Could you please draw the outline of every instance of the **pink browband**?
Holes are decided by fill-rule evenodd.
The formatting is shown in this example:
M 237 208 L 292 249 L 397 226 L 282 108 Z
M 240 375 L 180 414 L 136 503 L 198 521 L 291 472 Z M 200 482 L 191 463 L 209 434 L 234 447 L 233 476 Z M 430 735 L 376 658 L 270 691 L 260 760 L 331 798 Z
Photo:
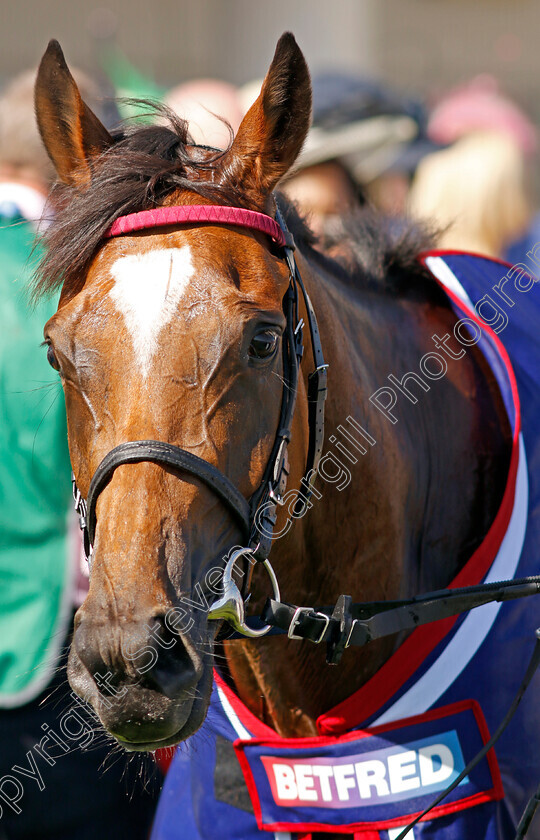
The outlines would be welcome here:
M 285 236 L 281 228 L 274 219 L 264 214 L 241 208 L 211 205 L 190 205 L 184 206 L 162 207 L 118 217 L 104 235 L 108 238 L 160 226 L 177 224 L 198 223 L 213 223 L 233 225 L 255 229 L 269 235 L 279 246 L 286 246 Z

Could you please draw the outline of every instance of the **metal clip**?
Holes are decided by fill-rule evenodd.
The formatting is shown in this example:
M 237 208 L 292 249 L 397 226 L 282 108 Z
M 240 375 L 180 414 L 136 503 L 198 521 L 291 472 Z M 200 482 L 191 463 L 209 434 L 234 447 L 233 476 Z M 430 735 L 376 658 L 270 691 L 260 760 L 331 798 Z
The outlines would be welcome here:
M 353 619 L 351 613 L 352 600 L 350 596 L 346 595 L 340 595 L 335 606 L 331 617 L 336 623 L 339 622 L 339 633 L 334 633 L 332 637 L 328 640 L 326 660 L 328 664 L 339 664 L 344 651 L 350 641 L 353 623 Z
M 241 557 L 252 554 L 252 550 L 248 548 L 242 548 L 233 552 L 225 567 L 223 574 L 223 594 L 209 609 L 208 616 L 209 620 L 225 620 L 238 632 L 249 638 L 258 638 L 264 636 L 272 628 L 269 624 L 258 630 L 250 628 L 245 622 L 245 603 L 237 586 L 232 577 L 232 573 L 237 560 Z M 267 571 L 272 585 L 274 600 L 281 601 L 278 582 L 270 562 L 266 559 L 263 564 Z
M 87 505 L 86 500 L 82 496 L 76 482 L 74 474 L 72 472 L 72 490 L 74 502 L 74 507 L 77 514 L 79 515 L 81 524 L 80 526 L 83 530 L 86 526 Z M 84 525 L 82 522 L 84 519 Z

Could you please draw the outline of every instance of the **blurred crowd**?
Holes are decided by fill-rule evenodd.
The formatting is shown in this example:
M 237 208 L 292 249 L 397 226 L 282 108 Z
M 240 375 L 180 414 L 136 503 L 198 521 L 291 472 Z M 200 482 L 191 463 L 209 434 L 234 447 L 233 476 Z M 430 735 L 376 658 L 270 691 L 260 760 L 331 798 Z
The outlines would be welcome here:
M 424 223 L 433 234 L 437 248 L 467 250 L 517 263 L 538 239 L 540 220 L 536 217 L 537 149 L 537 128 L 525 112 L 502 91 L 495 77 L 480 75 L 429 104 L 402 94 L 381 82 L 349 74 L 336 72 L 316 75 L 313 80 L 313 124 L 297 166 L 282 185 L 283 191 L 299 206 L 324 249 L 339 240 L 343 215 L 356 208 L 370 205 L 395 221 L 410 219 Z M 238 89 L 218 79 L 201 79 L 182 84 L 163 95 L 165 103 L 189 122 L 194 142 L 224 149 L 230 139 L 229 125 L 234 132 L 260 90 L 261 79 Z
M 52 167 L 40 143 L 33 113 L 32 90 L 35 70 L 11 80 L 0 95 L 0 284 L 2 291 L 0 354 L 0 402 L 2 410 L 0 449 L 0 783 L 15 764 L 21 765 L 29 748 L 58 717 L 69 692 L 62 672 L 74 614 L 86 590 L 80 543 L 71 509 L 69 455 L 67 450 L 64 408 L 57 377 L 46 364 L 46 350 L 40 347 L 43 324 L 55 310 L 56 300 L 43 300 L 32 310 L 26 294 L 34 262 L 40 255 L 39 229 L 55 211 L 47 198 L 53 179 Z M 372 79 L 337 72 L 318 75 L 313 79 L 313 125 L 297 165 L 281 188 L 300 207 L 323 249 L 330 249 L 340 242 L 343 214 L 374 206 L 398 229 L 409 218 L 425 223 L 434 233 L 436 247 L 471 251 L 519 263 L 540 237 L 540 225 L 533 185 L 538 180 L 537 129 L 528 116 L 502 91 L 494 78 L 481 75 L 428 105 Z M 7 811 L 0 823 L 0 839 L 42 837 L 77 839 L 111 835 L 112 825 L 119 823 L 118 836 L 147 837 L 155 801 L 154 792 L 119 778 L 126 772 L 122 763 L 103 774 L 99 769 L 110 748 L 106 743 L 88 754 L 79 749 L 49 765 L 46 790 L 30 785 L 23 813 Z M 217 79 L 193 79 L 166 92 L 140 74 L 125 75 L 120 79 L 113 70 L 104 90 L 81 73 L 75 74 L 85 97 L 110 129 L 131 109 L 129 103 L 120 104 L 120 114 L 111 105 L 110 92 L 137 97 L 156 96 L 188 122 L 194 143 L 225 149 L 260 89 L 260 79 L 239 88 Z M 53 695 L 53 706 L 42 702 Z

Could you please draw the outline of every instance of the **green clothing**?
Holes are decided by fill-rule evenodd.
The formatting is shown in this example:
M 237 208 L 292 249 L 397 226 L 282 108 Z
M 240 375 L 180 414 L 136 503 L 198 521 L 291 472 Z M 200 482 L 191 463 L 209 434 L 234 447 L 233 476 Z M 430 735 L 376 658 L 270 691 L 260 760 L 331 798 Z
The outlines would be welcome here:
M 58 374 L 47 364 L 45 347 L 41 347 L 44 324 L 56 309 L 52 300 L 41 301 L 34 310 L 29 305 L 27 295 L 29 281 L 39 253 L 39 248 L 30 259 L 34 242 L 34 227 L 22 218 L 0 218 L 0 707 L 18 706 L 34 698 L 46 685 L 57 663 L 60 646 L 64 644 L 71 604 L 67 519 L 70 508 L 70 468 L 67 440 L 64 399 Z

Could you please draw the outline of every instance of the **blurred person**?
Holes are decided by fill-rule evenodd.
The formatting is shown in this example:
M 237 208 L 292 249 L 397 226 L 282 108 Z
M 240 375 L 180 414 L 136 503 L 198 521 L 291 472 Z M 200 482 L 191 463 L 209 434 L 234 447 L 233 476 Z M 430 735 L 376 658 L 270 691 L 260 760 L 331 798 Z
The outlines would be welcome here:
M 451 147 L 428 156 L 419 164 L 409 197 L 409 210 L 414 217 L 432 224 L 440 231 L 437 242 L 440 248 L 472 251 L 483 255 L 500 258 L 509 244 L 525 231 L 531 217 L 531 210 L 525 187 L 525 166 L 522 152 L 512 137 L 505 133 L 496 131 L 476 131 L 462 137 Z
M 427 131 L 431 140 L 443 144 L 451 144 L 471 133 L 492 131 L 510 137 L 525 157 L 532 157 L 537 149 L 537 133 L 535 127 L 525 113 L 511 100 L 502 93 L 496 79 L 488 74 L 483 74 L 451 91 L 439 101 L 433 109 L 428 122 Z
M 522 154 L 528 182 L 533 180 L 531 168 L 534 164 L 538 146 L 537 129 L 523 110 L 502 92 L 496 78 L 487 74 L 481 74 L 467 83 L 452 90 L 442 98 L 433 110 L 428 125 L 429 136 L 436 141 L 444 143 L 452 143 L 473 132 L 484 131 L 494 131 L 505 136 L 513 141 Z M 540 242 L 540 215 L 536 215 L 522 236 L 518 233 L 519 239 L 508 243 L 502 254 L 509 262 L 514 263 L 524 260 L 528 251 Z
M 420 128 L 417 104 L 398 95 L 379 82 L 345 73 L 325 73 L 313 79 L 313 123 L 294 173 L 281 185 L 285 194 L 295 202 L 307 218 L 322 247 L 331 249 L 342 234 L 342 216 L 371 202 L 385 213 L 399 213 L 404 203 L 403 190 L 408 190 L 408 178 L 396 170 L 390 175 L 390 170 L 415 140 Z
M 406 209 L 407 201 L 411 180 L 408 172 L 399 168 L 393 168 L 379 176 L 367 186 L 367 194 L 371 203 L 385 214 L 393 216 L 402 216 Z
M 352 211 L 355 207 L 363 205 L 364 200 L 346 167 L 337 159 L 327 162 L 313 165 L 300 170 L 282 185 L 282 190 L 301 210 L 306 217 L 311 229 L 319 241 L 323 243 L 327 240 L 332 241 L 339 237 L 341 229 L 340 222 L 341 216 Z
M 536 212 L 523 235 L 510 243 L 503 254 L 503 259 L 507 262 L 513 265 L 520 263 L 525 264 L 530 272 L 535 270 L 531 267 L 530 252 L 537 253 L 540 247 L 540 213 Z M 539 272 L 537 267 L 535 272 L 538 277 Z
M 95 734 L 96 722 L 70 696 L 64 668 L 74 609 L 73 593 L 80 546 L 70 537 L 69 518 L 72 508 L 70 473 L 64 402 L 58 377 L 47 362 L 47 349 L 41 346 L 44 324 L 57 308 L 53 300 L 43 301 L 31 309 L 25 293 L 41 247 L 36 239 L 37 228 L 51 213 L 47 198 L 54 171 L 42 145 L 35 122 L 33 100 L 34 70 L 15 78 L 0 95 L 0 391 L 2 418 L 0 433 L 0 840 L 47 838 L 58 840 L 90 840 L 97 836 L 147 838 L 155 804 L 153 795 L 144 791 L 122 759 L 106 770 L 110 748 L 103 734 Z M 79 73 L 77 77 L 86 97 L 96 100 L 95 86 Z M 134 774 L 142 769 L 142 758 Z
M 179 85 L 168 92 L 164 98 L 165 104 L 188 122 L 190 135 L 196 144 L 209 146 L 218 149 L 227 149 L 231 138 L 229 125 L 235 134 L 244 115 L 236 87 L 228 83 L 217 79 L 196 79 Z
M 141 71 L 124 53 L 114 39 L 110 41 L 106 38 L 100 39 L 98 35 L 97 48 L 99 62 L 115 98 L 115 104 L 122 119 L 128 119 L 135 118 L 142 122 L 152 122 L 152 116 L 149 112 L 145 102 L 150 101 L 161 101 L 167 89 L 155 82 L 153 78 Z M 94 26 L 99 29 L 100 23 L 100 18 L 105 18 L 111 13 L 110 9 L 99 7 L 93 11 Z
M 384 170 L 366 185 L 366 192 L 368 200 L 385 215 L 396 217 L 402 217 L 407 213 L 408 194 L 417 169 L 420 163 L 426 156 L 442 149 L 444 145 L 434 141 L 427 136 L 427 113 L 421 103 L 415 103 L 414 116 L 418 126 L 418 133 L 398 151 L 397 155 Z

